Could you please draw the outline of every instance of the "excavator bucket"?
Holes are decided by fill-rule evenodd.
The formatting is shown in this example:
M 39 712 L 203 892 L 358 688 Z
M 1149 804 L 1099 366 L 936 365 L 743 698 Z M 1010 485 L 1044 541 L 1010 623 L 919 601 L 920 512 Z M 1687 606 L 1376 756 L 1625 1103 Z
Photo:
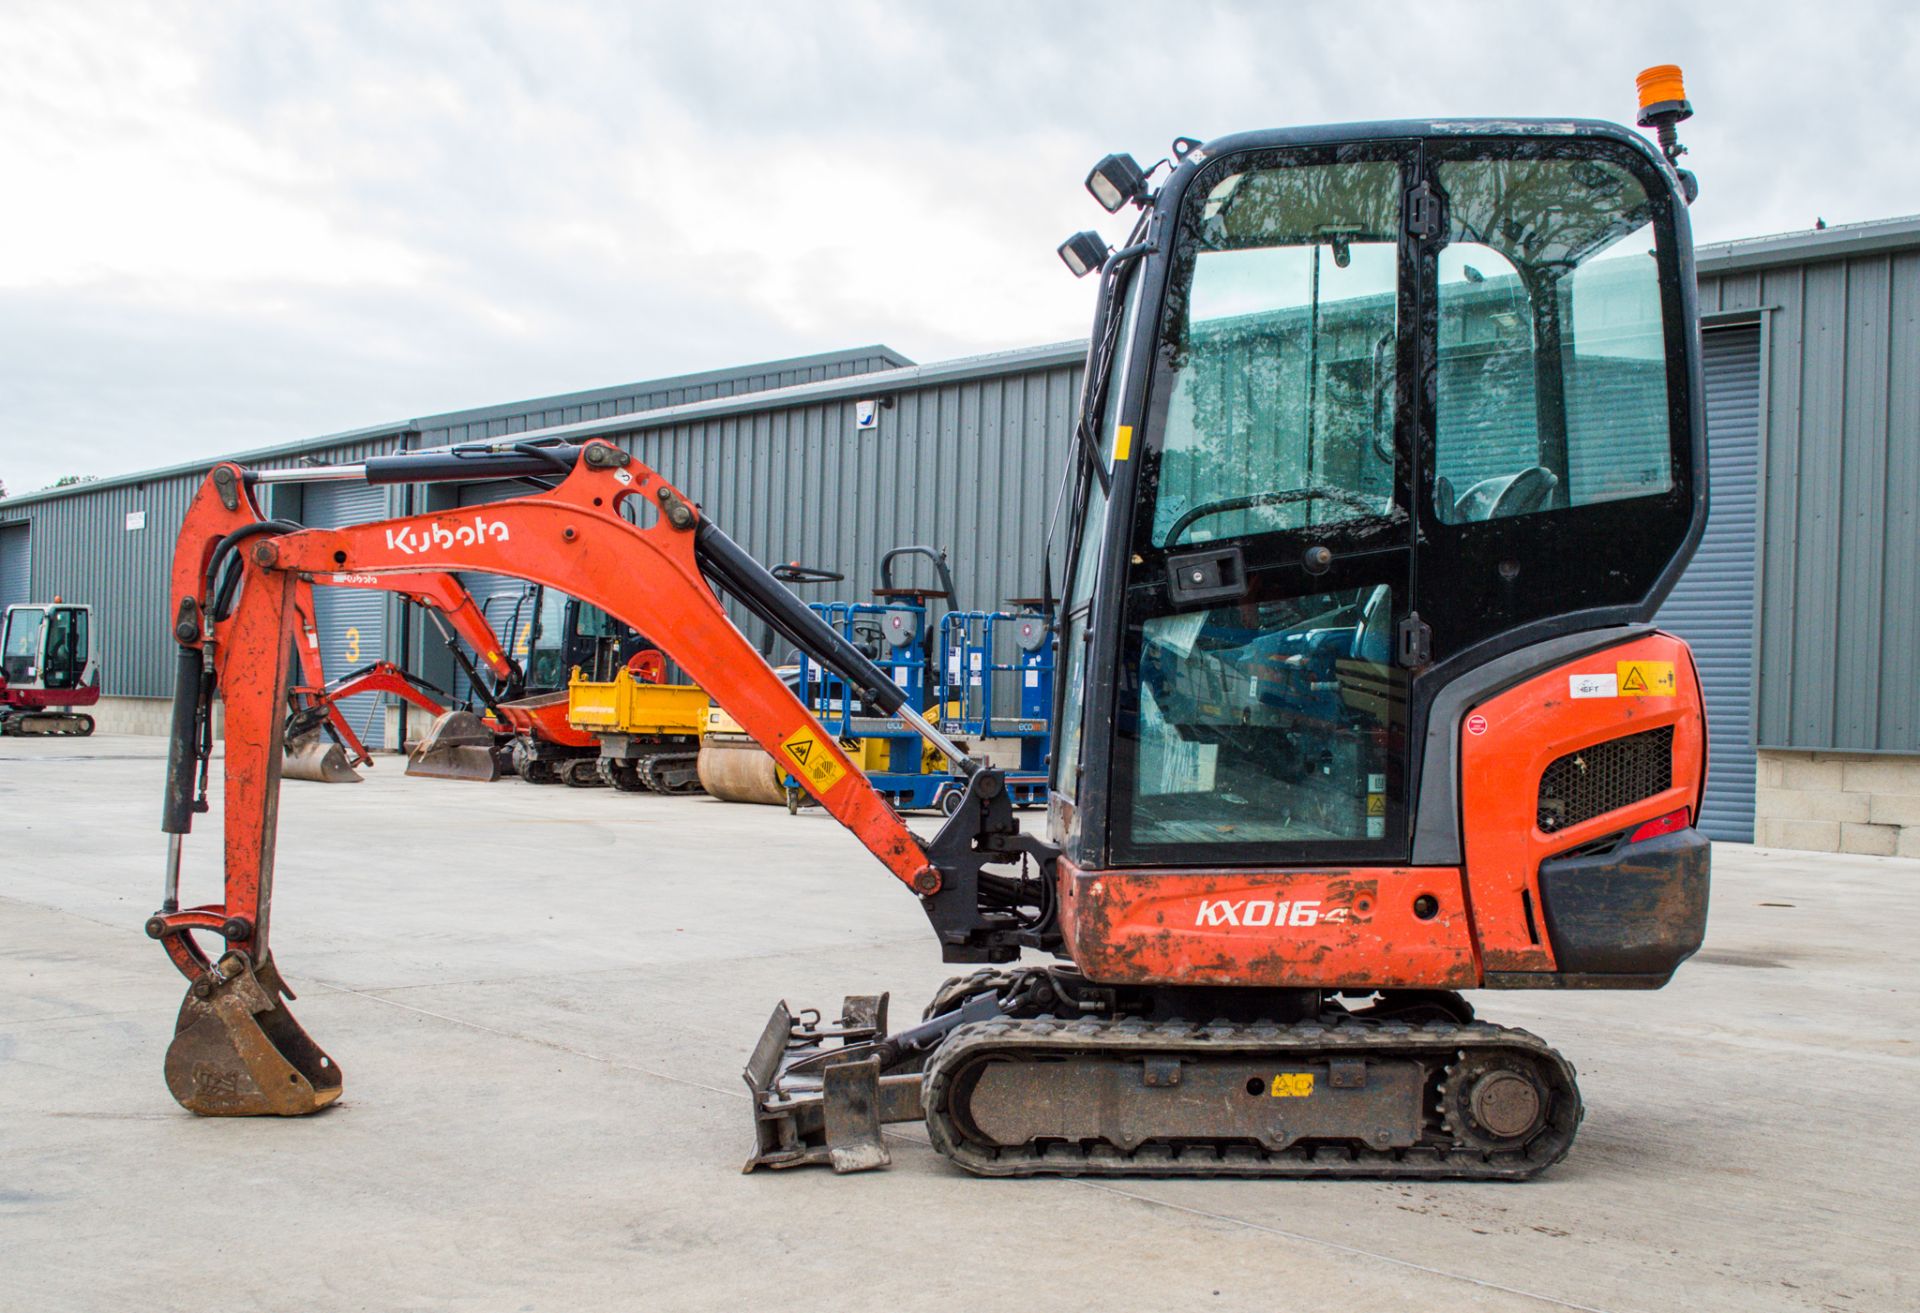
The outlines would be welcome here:
M 502 773 L 497 736 L 479 716 L 469 711 L 453 710 L 437 718 L 426 735 L 411 752 L 405 774 L 416 777 L 487 782 L 499 779 Z
M 165 1076 L 170 1092 L 185 1109 L 203 1116 L 298 1116 L 315 1112 L 339 1098 L 343 1082 L 340 1070 L 295 1021 L 282 1000 L 294 998 L 269 960 L 256 968 L 244 952 L 230 951 L 190 988 L 177 1019 L 176 1033 L 165 1057 Z
M 348 763 L 344 748 L 319 727 L 287 741 L 284 748 L 282 772 L 283 778 L 305 780 L 322 783 L 343 783 L 360 782 L 363 777 Z

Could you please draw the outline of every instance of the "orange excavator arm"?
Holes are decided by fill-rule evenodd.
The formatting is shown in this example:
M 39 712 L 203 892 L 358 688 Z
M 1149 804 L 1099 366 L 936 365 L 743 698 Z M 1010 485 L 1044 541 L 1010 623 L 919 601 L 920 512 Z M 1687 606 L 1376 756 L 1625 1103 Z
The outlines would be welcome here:
M 694 550 L 699 513 L 665 480 L 618 449 L 595 443 L 610 456 L 581 460 L 552 491 L 475 508 L 335 529 L 308 529 L 260 517 L 238 467 L 217 468 L 189 511 L 173 565 L 175 634 L 199 684 L 218 685 L 226 707 L 225 899 L 192 912 L 164 908 L 151 927 L 190 978 L 204 970 L 205 959 L 178 930 L 221 929 L 231 947 L 264 961 L 279 780 L 280 739 L 288 689 L 285 653 L 300 618 L 304 580 L 383 588 L 430 600 L 451 616 L 479 616 L 450 573 L 467 570 L 524 578 L 563 590 L 644 631 L 776 758 L 900 880 L 922 896 L 937 892 L 942 879 L 917 838 L 730 620 L 708 584 Z M 169 824 L 185 829 L 193 804 L 181 795 L 192 764 L 179 760 L 169 789 Z M 636 498 L 652 512 L 645 528 L 622 517 L 619 507 Z M 178 884 L 178 831 L 173 831 L 168 902 Z
M 339 1096 L 340 1071 L 292 1019 L 269 944 L 280 775 L 290 677 L 287 647 L 310 618 L 310 584 L 389 588 L 472 622 L 454 572 L 475 571 L 526 579 L 566 592 L 647 634 L 922 901 L 949 962 L 1005 961 L 1058 939 L 1049 848 L 1020 832 L 1001 773 L 980 767 L 925 719 L 888 677 L 699 513 L 677 489 L 620 448 L 598 440 L 579 447 L 404 454 L 328 475 L 391 482 L 528 476 L 544 464 L 555 485 L 534 495 L 478 507 L 326 530 L 261 517 L 249 484 L 276 474 L 216 466 L 187 512 L 170 577 L 178 670 L 162 828 L 169 838 L 163 903 L 145 926 L 190 982 L 166 1065 L 169 1087 L 185 1108 L 212 1116 L 309 1113 Z M 855 687 L 871 708 L 903 718 L 970 777 L 959 809 L 925 846 L 735 626 L 715 593 L 716 586 Z M 206 803 L 215 691 L 225 698 L 224 884 L 220 901 L 180 905 L 183 838 Z M 211 957 L 195 936 L 220 935 L 225 951 Z

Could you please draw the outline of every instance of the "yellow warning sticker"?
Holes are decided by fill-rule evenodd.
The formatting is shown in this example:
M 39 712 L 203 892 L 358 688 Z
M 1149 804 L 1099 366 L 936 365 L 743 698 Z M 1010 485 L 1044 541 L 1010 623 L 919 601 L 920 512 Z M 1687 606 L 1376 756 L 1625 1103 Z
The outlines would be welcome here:
M 1384 816 L 1386 812 L 1386 800 L 1384 794 L 1367 794 L 1366 807 L 1366 815 L 1371 816 Z
M 1279 1098 L 1288 1097 L 1309 1097 L 1313 1092 L 1314 1074 L 1310 1072 L 1276 1074 L 1272 1080 L 1270 1092 L 1271 1097 Z
M 1670 697 L 1676 694 L 1675 666 L 1673 662 L 1634 661 L 1617 663 L 1618 697 Z
M 782 742 L 781 747 L 790 771 L 797 777 L 803 777 L 822 793 L 832 788 L 847 771 L 831 750 L 824 745 L 819 734 L 809 727 L 803 726 Z
M 1132 427 L 1128 425 L 1118 425 L 1116 431 L 1113 455 L 1113 463 L 1117 464 L 1129 460 L 1132 436 Z

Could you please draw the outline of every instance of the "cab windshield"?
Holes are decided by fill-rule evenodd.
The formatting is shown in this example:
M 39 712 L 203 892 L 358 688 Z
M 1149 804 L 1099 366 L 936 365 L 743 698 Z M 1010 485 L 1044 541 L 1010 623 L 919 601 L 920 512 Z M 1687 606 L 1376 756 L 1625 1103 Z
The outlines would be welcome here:
M 0 656 L 6 681 L 25 685 L 37 677 L 38 649 L 41 626 L 45 616 L 44 609 L 21 607 L 7 612 L 3 652 Z

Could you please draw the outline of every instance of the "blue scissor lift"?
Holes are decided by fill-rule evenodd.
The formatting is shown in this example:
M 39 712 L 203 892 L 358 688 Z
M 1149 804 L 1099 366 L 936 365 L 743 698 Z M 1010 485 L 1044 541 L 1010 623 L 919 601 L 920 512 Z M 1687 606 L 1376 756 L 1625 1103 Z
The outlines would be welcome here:
M 940 668 L 946 679 L 938 723 L 945 734 L 968 741 L 976 755 L 988 755 L 1005 770 L 1008 793 L 1016 807 L 1045 804 L 1053 702 L 1053 646 L 1046 621 L 1034 599 L 1011 599 L 1012 611 L 949 611 L 940 626 Z M 964 781 L 951 776 L 936 800 L 949 813 L 958 806 Z M 1016 741 L 1018 754 L 993 752 L 993 744 Z
M 811 603 L 812 610 L 863 651 L 949 736 L 965 741 L 974 757 L 989 757 L 1006 771 L 1011 800 L 1019 807 L 1044 803 L 1053 696 L 1052 643 L 1037 603 L 1017 598 L 1006 611 L 948 611 L 935 625 L 931 606 L 937 599 L 953 605 L 954 587 L 944 552 L 917 545 L 892 549 L 883 558 L 875 601 Z M 853 755 L 874 788 L 898 808 L 957 810 L 966 779 L 948 769 L 928 769 L 937 760 L 916 732 L 899 719 L 872 715 L 843 679 L 800 654 L 798 676 L 802 699 L 820 722 Z M 895 586 L 893 568 L 898 559 L 921 555 L 932 562 L 938 584 Z M 790 774 L 783 778 L 790 811 L 807 801 L 796 780 Z M 802 571 L 805 582 L 837 578 L 825 571 Z M 1017 741 L 1018 751 L 997 752 L 995 744 Z

